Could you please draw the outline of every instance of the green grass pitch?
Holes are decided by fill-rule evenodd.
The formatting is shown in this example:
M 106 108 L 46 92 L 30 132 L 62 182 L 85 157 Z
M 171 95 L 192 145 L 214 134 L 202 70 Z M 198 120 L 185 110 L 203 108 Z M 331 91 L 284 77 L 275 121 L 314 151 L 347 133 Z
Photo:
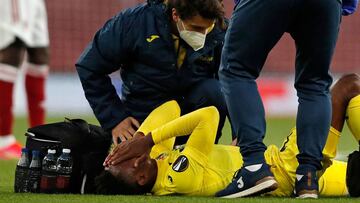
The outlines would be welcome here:
M 13 192 L 14 172 L 17 161 L 13 160 L 14 161 L 0 161 L 0 203 L 17 202 L 48 202 L 52 203 L 61 202 L 78 202 L 82 203 L 97 202 L 144 202 L 148 203 L 157 202 L 179 202 L 183 203 L 190 202 L 194 203 L 203 202 L 248 202 L 252 203 L 265 202 L 269 203 L 292 202 L 296 202 L 300 201 L 305 202 L 325 202 L 329 203 L 356 202 L 360 202 L 360 199 L 350 198 L 321 198 L 317 200 L 300 200 L 289 198 L 280 198 L 264 197 L 224 200 L 226 199 L 198 197 L 185 197 L 173 196 L 163 197 L 141 196 L 111 196 L 89 195 L 57 195 L 35 194 L 16 194 Z M 266 144 L 275 144 L 280 147 L 284 139 L 288 134 L 295 123 L 294 119 L 288 118 L 269 118 L 267 124 L 267 134 L 265 138 Z M 346 159 L 346 155 L 358 148 L 358 147 L 354 139 L 345 125 L 340 142 L 339 149 L 340 159 Z M 18 117 L 15 122 L 14 133 L 23 144 L 25 140 L 24 132 L 27 130 L 27 122 L 25 117 Z M 227 123 L 223 131 L 223 136 L 220 143 L 230 143 L 230 131 L 228 123 Z M 82 118 L 93 124 L 98 124 L 93 116 L 82 116 Z M 62 117 L 49 117 L 46 122 L 56 122 L 64 120 Z

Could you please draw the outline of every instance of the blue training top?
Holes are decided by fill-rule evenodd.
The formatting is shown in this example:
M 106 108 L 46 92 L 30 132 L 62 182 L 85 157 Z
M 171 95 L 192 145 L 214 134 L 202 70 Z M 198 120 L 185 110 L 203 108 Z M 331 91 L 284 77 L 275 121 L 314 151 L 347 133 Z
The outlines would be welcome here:
M 103 128 L 110 130 L 125 118 L 131 115 L 141 121 L 155 108 L 166 101 L 178 98 L 187 91 L 197 82 L 210 78 L 217 78 L 217 73 L 219 66 L 225 31 L 216 26 L 207 36 L 204 48 L 196 52 L 188 45 L 181 40 L 182 46 L 186 47 L 186 56 L 182 66 L 177 68 L 177 53 L 175 53 L 174 43 L 171 33 L 171 22 L 166 10 L 166 4 L 155 1 L 124 10 L 108 21 L 95 35 L 93 41 L 89 44 L 76 63 L 76 67 L 87 98 L 96 116 Z M 117 95 L 108 75 L 121 68 L 123 102 Z

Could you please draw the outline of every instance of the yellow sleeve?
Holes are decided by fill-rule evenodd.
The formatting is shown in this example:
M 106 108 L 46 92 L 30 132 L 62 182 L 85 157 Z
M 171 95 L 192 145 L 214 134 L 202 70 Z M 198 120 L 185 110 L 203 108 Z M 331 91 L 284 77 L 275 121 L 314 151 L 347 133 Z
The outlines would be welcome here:
M 179 117 L 180 117 L 180 108 L 177 102 L 173 100 L 165 103 L 161 105 L 155 109 L 151 112 L 140 126 L 138 130 L 136 131 L 144 133 L 145 135 L 157 128 Z
M 325 159 L 329 159 L 330 160 L 334 158 L 335 158 L 337 150 L 337 145 L 338 145 L 341 134 L 340 132 L 331 126 L 330 127 L 328 135 L 326 142 L 326 143 L 322 152 Z
M 346 112 L 346 121 L 349 128 L 357 142 L 359 142 L 360 140 L 360 124 L 359 126 L 360 120 L 360 95 L 357 95 L 357 96 L 351 99 L 348 105 Z
M 144 121 L 141 125 L 137 131 L 140 132 L 144 133 L 146 135 L 153 130 L 179 117 L 180 117 L 180 108 L 177 102 L 173 100 L 165 103 L 153 110 Z M 169 140 L 164 140 L 160 143 L 157 144 L 162 145 L 160 148 L 166 147 L 164 148 L 171 150 L 172 150 L 175 140 L 176 139 L 167 139 Z M 156 151 L 157 146 L 153 146 L 154 150 Z M 161 151 L 163 150 L 159 150 L 157 151 Z
M 200 109 L 180 117 L 152 131 L 152 137 L 155 144 L 156 144 L 162 141 L 173 137 L 189 135 L 190 133 L 190 136 L 185 146 L 183 154 L 195 155 L 193 154 L 206 157 L 211 151 L 214 144 L 216 134 L 218 126 L 219 118 L 219 114 L 216 108 L 212 106 Z

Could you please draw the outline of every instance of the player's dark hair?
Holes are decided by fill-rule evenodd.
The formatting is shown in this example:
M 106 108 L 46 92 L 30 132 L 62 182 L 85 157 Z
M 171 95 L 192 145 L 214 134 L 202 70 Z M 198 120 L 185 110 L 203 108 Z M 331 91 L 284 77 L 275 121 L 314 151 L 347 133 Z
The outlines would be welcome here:
M 124 178 L 120 177 L 116 177 L 111 174 L 110 172 L 105 170 L 100 175 L 95 178 L 95 184 L 96 192 L 97 194 L 110 195 L 116 195 L 120 194 L 125 195 L 138 195 L 145 194 L 150 192 L 153 185 L 148 184 L 143 186 L 141 186 L 136 183 L 131 183 L 127 182 Z
M 175 8 L 179 15 L 182 20 L 185 20 L 193 17 L 197 15 L 198 14 L 202 17 L 208 19 L 212 19 L 217 20 L 219 24 L 222 28 L 225 26 L 224 19 L 225 14 L 224 7 L 222 3 L 222 0 L 168 0 L 168 11 L 170 15 L 171 13 L 172 8 Z

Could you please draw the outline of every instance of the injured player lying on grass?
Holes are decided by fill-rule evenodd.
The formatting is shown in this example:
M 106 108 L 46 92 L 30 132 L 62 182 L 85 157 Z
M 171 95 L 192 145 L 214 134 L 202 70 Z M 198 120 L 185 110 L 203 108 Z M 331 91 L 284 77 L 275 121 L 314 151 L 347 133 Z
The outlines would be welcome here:
M 102 194 L 126 194 L 130 195 L 150 193 L 154 195 L 172 195 L 170 194 L 197 196 L 213 196 L 228 185 L 237 169 L 242 165 L 242 156 L 238 153 L 239 148 L 235 146 L 214 144 L 219 115 L 217 109 L 213 107 L 207 107 L 180 117 L 180 110 L 178 104 L 173 100 L 162 105 L 153 111 L 143 123 L 139 129 L 136 137 L 117 146 L 109 155 L 104 162 L 105 170 L 96 180 L 97 193 Z M 334 160 L 340 136 L 345 120 L 357 141 L 360 139 L 360 78 L 355 73 L 343 77 L 332 87 L 332 108 L 333 112 L 331 126 L 325 147 L 323 151 L 323 170 L 319 172 L 319 191 L 321 196 L 344 196 L 348 194 L 345 181 L 347 162 Z M 266 161 L 269 165 L 278 183 L 276 190 L 267 194 L 274 196 L 291 196 L 294 189 L 295 172 L 298 165 L 296 157 L 298 153 L 296 142 L 296 131 L 294 127 L 280 149 L 273 145 L 269 145 L 265 153 Z M 189 135 L 189 139 L 183 148 L 173 150 L 175 137 Z

